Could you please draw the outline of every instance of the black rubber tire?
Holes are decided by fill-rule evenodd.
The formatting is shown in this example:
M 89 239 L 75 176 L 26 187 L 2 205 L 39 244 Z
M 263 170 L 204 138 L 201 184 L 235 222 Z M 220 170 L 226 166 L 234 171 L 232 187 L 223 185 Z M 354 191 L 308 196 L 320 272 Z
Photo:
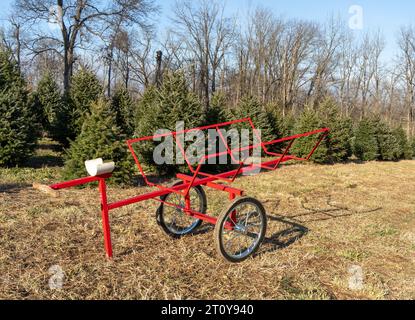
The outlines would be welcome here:
M 164 218 L 164 212 L 165 204 L 161 203 L 156 212 L 156 217 L 158 225 L 163 229 L 163 231 L 171 237 L 176 239 L 191 234 L 198 228 L 199 228 L 203 221 L 204 220 L 196 219 L 197 221 L 192 228 L 188 232 L 184 233 L 178 233 L 172 232 L 166 224 Z M 200 212 L 205 214 L 207 209 L 207 199 L 206 194 L 202 186 L 196 186 L 192 187 L 197 193 L 201 201 L 200 208 Z M 180 180 L 175 182 L 170 186 L 173 187 L 184 183 Z M 167 201 L 166 200 L 170 194 L 167 194 L 159 198 L 163 201 Z
M 262 243 L 266 234 L 267 225 L 267 221 L 266 212 L 263 206 L 259 201 L 254 198 L 248 197 L 243 197 L 235 199 L 219 216 L 214 230 L 214 237 L 216 248 L 218 253 L 225 261 L 233 263 L 237 263 L 241 262 L 245 260 L 257 252 L 258 249 Z M 259 214 L 261 215 L 263 224 L 260 232 L 260 236 L 258 242 L 252 250 L 248 255 L 241 258 L 234 257 L 229 255 L 226 251 L 222 242 L 222 236 L 223 226 L 226 221 L 228 216 L 236 207 L 240 205 L 245 202 L 249 202 L 256 206 L 259 210 Z

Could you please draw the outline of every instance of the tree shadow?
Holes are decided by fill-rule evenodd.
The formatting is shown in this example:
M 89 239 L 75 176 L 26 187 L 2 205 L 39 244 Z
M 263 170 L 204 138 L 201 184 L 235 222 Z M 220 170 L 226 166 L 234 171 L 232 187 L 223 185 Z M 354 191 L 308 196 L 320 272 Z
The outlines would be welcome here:
M 48 143 L 42 143 L 38 144 L 36 148 L 39 150 L 50 150 L 56 152 L 62 152 L 64 149 L 64 147 L 60 144 L 52 142 Z
M 310 223 L 321 222 L 329 220 L 338 219 L 353 216 L 378 212 L 384 208 L 380 207 L 358 211 L 346 206 L 341 206 L 333 203 L 331 196 L 329 195 L 326 200 L 327 208 L 315 208 L 307 206 L 307 201 L 300 201 L 302 208 L 306 211 L 287 216 L 275 215 L 267 214 L 269 225 L 276 222 L 284 224 L 284 227 L 270 236 L 264 238 L 263 244 L 256 255 L 260 255 L 264 253 L 271 252 L 289 247 L 312 231 L 310 228 L 304 225 L 306 223 Z M 277 199 L 276 205 L 278 208 L 279 202 Z
M 0 193 L 17 193 L 24 189 L 26 189 L 30 187 L 30 184 L 24 183 L 7 183 L 5 184 L 0 184 Z
M 38 169 L 45 167 L 60 167 L 64 165 L 64 162 L 62 157 L 60 156 L 46 155 L 34 155 L 25 163 L 24 167 Z

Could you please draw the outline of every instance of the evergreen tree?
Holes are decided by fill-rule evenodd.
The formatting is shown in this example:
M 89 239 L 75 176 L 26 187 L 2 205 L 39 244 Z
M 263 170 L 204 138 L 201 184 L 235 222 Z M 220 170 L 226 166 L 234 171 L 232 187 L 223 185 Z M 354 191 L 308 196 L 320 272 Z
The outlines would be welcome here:
M 159 100 L 158 98 L 159 110 L 158 117 L 160 121 L 161 128 L 165 128 L 170 130 L 175 131 L 177 122 L 183 121 L 185 128 L 193 128 L 203 125 L 206 121 L 200 101 L 193 93 L 189 92 L 184 75 L 180 72 L 176 72 L 165 75 L 162 86 L 159 91 Z
M 203 110 L 199 100 L 194 94 L 189 92 L 186 83 L 184 75 L 180 72 L 166 74 L 163 79 L 163 83 L 160 89 L 153 87 L 148 88 L 139 102 L 136 114 L 136 131 L 135 129 L 136 136 L 142 136 L 153 135 L 157 129 L 167 129 L 175 132 L 177 122 L 183 121 L 185 128 L 192 128 L 200 126 L 205 123 L 205 118 L 203 114 Z
M 399 144 L 391 129 L 389 128 L 387 124 L 381 121 L 380 117 L 375 117 L 373 121 L 376 125 L 376 131 L 375 133 L 378 144 L 379 150 L 379 160 L 388 161 L 394 161 L 400 159 L 402 152 L 400 148 Z
M 279 134 L 277 121 L 273 114 L 265 109 L 260 103 L 256 97 L 250 96 L 244 96 L 241 100 L 236 109 L 232 110 L 232 116 L 234 120 L 237 120 L 250 117 L 256 129 L 261 130 L 261 137 L 263 142 L 270 141 L 277 139 Z M 235 127 L 242 129 L 248 129 L 247 124 L 242 124 Z
M 29 97 L 29 103 L 31 106 L 34 121 L 38 126 L 39 134 L 40 134 L 46 130 L 48 124 L 47 117 L 44 111 L 38 95 L 36 91 L 31 91 L 33 92 L 29 92 L 28 99 Z
M 290 113 L 284 117 L 283 118 L 281 114 L 282 120 L 282 126 L 281 128 L 282 132 L 282 136 L 285 137 L 290 136 L 294 134 L 295 126 L 296 120 L 295 122 L 295 117 Z
M 142 96 L 139 100 L 134 116 L 135 134 L 136 137 L 140 137 L 144 136 L 151 135 L 153 130 L 152 125 L 156 122 L 157 110 L 158 106 L 159 108 L 158 102 L 159 94 L 157 88 L 153 86 L 149 86 L 145 91 Z
M 36 123 L 33 111 L 33 101 L 30 101 L 25 82 L 18 69 L 9 52 L 0 49 L 0 144 L 0 166 L 11 166 L 18 165 L 25 161 L 31 154 L 34 148 L 39 129 Z
M 295 127 L 295 133 L 300 134 L 316 130 L 322 128 L 329 128 L 330 132 L 327 137 L 323 140 L 311 159 L 318 163 L 333 163 L 345 161 L 351 156 L 352 124 L 352 120 L 341 116 L 339 109 L 335 102 L 330 98 L 325 98 L 318 106 L 316 110 L 308 108 L 304 111 Z M 301 138 L 294 142 L 293 153 L 301 157 L 306 157 L 312 150 L 314 146 L 318 141 L 318 137 L 314 135 L 306 138 Z
M 411 140 L 410 138 L 410 145 L 412 153 L 412 159 L 415 155 L 415 135 L 414 138 L 413 136 Z M 410 151 L 407 153 L 410 154 Z
M 206 116 L 206 124 L 208 125 L 220 123 L 223 123 L 229 120 L 228 115 L 226 111 L 227 109 L 226 107 L 227 103 L 225 94 L 221 93 L 222 92 L 217 92 L 212 96 L 209 109 Z
M 42 127 L 50 134 L 50 136 L 61 142 L 66 142 L 66 137 L 62 137 L 67 134 L 62 134 L 63 132 L 67 132 L 67 121 L 62 122 L 63 114 L 67 112 L 67 109 L 64 103 L 60 90 L 51 73 L 47 72 L 40 81 L 36 92 L 36 96 L 40 104 L 45 119 Z
M 189 92 L 186 83 L 184 76 L 180 71 L 175 73 L 168 73 L 164 76 L 162 85 L 160 89 L 150 87 L 144 94 L 139 103 L 136 114 L 136 125 L 135 136 L 145 136 L 154 135 L 157 130 L 162 129 L 166 129 L 172 131 L 176 131 L 176 126 L 178 122 L 184 122 L 184 128 L 188 129 L 204 125 L 205 119 L 203 109 L 199 100 L 194 94 Z M 141 143 L 139 152 L 146 164 L 159 171 L 159 173 L 171 173 L 178 170 L 179 166 L 174 165 L 154 166 L 153 157 L 153 151 L 156 143 L 149 142 L 147 143 Z
M 367 118 L 363 118 L 359 123 L 355 131 L 353 149 L 355 156 L 359 159 L 363 161 L 373 161 L 378 159 L 380 155 L 378 141 L 376 137 L 376 123 L 371 119 Z
M 318 113 L 321 123 L 321 127 L 330 128 L 330 132 L 325 141 L 321 142 L 327 146 L 327 157 L 324 162 L 329 163 L 334 163 L 346 161 L 352 154 L 351 144 L 353 133 L 353 127 L 352 120 L 349 118 L 341 116 L 340 111 L 335 101 L 329 97 L 321 102 L 318 107 Z
M 81 131 L 83 122 L 87 113 L 88 113 L 92 103 L 97 101 L 99 97 L 101 97 L 103 93 L 103 89 L 98 79 L 94 73 L 88 70 L 83 68 L 72 77 L 71 84 L 70 94 L 68 98 L 69 108 L 71 114 L 70 117 L 72 121 L 70 129 L 73 133 L 72 136 L 77 136 Z
M 128 90 L 123 87 L 117 89 L 114 94 L 112 98 L 111 105 L 111 109 L 116 119 L 117 124 L 127 136 L 131 136 L 134 131 L 134 114 L 133 101 Z
M 408 139 L 405 130 L 401 127 L 403 126 L 399 126 L 399 127 L 394 130 L 393 129 L 393 134 L 398 144 L 398 147 L 396 157 L 398 159 L 402 159 L 411 160 L 413 156 L 413 151 L 411 147 L 410 141 Z
M 125 144 L 125 136 L 121 133 L 121 129 L 117 127 L 115 118 L 112 114 L 109 104 L 104 99 L 99 99 L 96 103 L 92 103 L 90 110 L 85 116 L 85 120 L 81 132 L 76 139 L 71 144 L 69 149 L 67 149 L 65 157 L 65 165 L 63 175 L 63 179 L 73 179 L 85 176 L 86 170 L 84 165 L 84 161 L 97 158 L 102 158 L 105 160 L 111 160 L 115 162 L 116 166 L 113 176 L 116 183 L 124 183 L 129 182 L 133 168 L 131 160 L 128 153 L 128 149 Z
M 294 130 L 295 134 L 300 134 L 316 130 L 322 128 L 323 124 L 316 110 L 310 108 L 306 108 L 303 112 L 295 125 Z M 312 149 L 316 143 L 316 136 L 311 136 L 307 137 L 301 138 L 295 141 L 291 149 L 291 153 L 299 157 L 307 157 Z M 324 163 L 328 161 L 327 159 L 328 157 L 329 149 L 327 145 L 327 139 L 321 143 L 319 148 L 315 152 L 312 158 L 313 161 L 317 163 Z

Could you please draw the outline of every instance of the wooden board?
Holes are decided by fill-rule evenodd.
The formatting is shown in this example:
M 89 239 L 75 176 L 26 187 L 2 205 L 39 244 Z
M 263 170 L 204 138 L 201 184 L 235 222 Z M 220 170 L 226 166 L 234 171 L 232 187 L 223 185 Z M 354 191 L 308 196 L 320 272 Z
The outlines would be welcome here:
M 33 183 L 33 188 L 49 195 L 53 197 L 59 197 L 59 193 L 58 191 L 53 189 L 47 185 L 37 183 Z

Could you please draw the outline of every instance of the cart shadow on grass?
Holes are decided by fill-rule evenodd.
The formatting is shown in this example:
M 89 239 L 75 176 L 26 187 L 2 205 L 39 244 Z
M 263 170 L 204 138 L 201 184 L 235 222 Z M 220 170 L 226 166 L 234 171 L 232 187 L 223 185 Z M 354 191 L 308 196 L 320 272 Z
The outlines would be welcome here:
M 358 211 L 346 206 L 341 206 L 337 205 L 332 202 L 331 196 L 327 196 L 326 203 L 329 208 L 315 208 L 311 206 L 307 206 L 305 202 L 301 202 L 302 211 L 283 216 L 275 213 L 267 214 L 268 225 L 269 229 L 276 226 L 276 224 L 280 225 L 280 229 L 272 234 L 265 237 L 262 245 L 258 251 L 253 257 L 259 256 L 265 253 L 273 252 L 287 248 L 294 244 L 309 234 L 313 230 L 303 224 L 316 223 L 358 215 L 375 213 L 383 209 L 382 207 Z M 193 236 L 202 235 L 208 233 L 213 232 L 215 226 L 207 224 L 203 224 L 200 228 L 193 232 Z M 280 204 L 277 200 L 276 207 Z
M 284 224 L 284 227 L 271 235 L 264 238 L 263 244 L 259 251 L 253 256 L 257 256 L 265 253 L 272 252 L 283 249 L 287 248 L 295 243 L 305 236 L 309 233 L 310 229 L 305 226 L 295 222 L 291 221 L 286 218 L 282 216 L 276 215 L 272 215 L 268 214 L 267 216 L 268 224 L 269 226 L 274 223 Z
M 380 207 L 358 211 L 343 205 L 344 206 L 337 205 L 333 203 L 330 194 L 326 200 L 327 208 L 315 208 L 308 206 L 307 207 L 305 202 L 301 202 L 301 206 L 304 211 L 295 213 L 289 215 L 283 216 L 276 214 L 267 214 L 269 227 L 270 226 L 275 223 L 284 224 L 284 227 L 280 230 L 265 238 L 262 247 L 255 255 L 256 256 L 269 252 L 273 252 L 279 250 L 284 249 L 292 245 L 307 235 L 307 234 L 313 230 L 303 224 L 309 223 L 317 223 L 335 219 L 345 218 L 357 215 L 372 214 L 380 211 L 384 208 Z M 277 202 L 278 207 L 279 202 Z
M 383 207 L 370 208 L 359 210 L 354 209 L 348 206 L 334 203 L 331 195 L 327 195 L 325 201 L 325 208 L 315 208 L 311 206 L 307 205 L 309 201 L 306 197 L 300 200 L 300 205 L 303 211 L 292 214 L 285 217 L 286 218 L 297 223 L 305 223 L 320 222 L 335 219 L 343 218 L 358 215 L 369 214 L 377 212 L 383 209 Z

